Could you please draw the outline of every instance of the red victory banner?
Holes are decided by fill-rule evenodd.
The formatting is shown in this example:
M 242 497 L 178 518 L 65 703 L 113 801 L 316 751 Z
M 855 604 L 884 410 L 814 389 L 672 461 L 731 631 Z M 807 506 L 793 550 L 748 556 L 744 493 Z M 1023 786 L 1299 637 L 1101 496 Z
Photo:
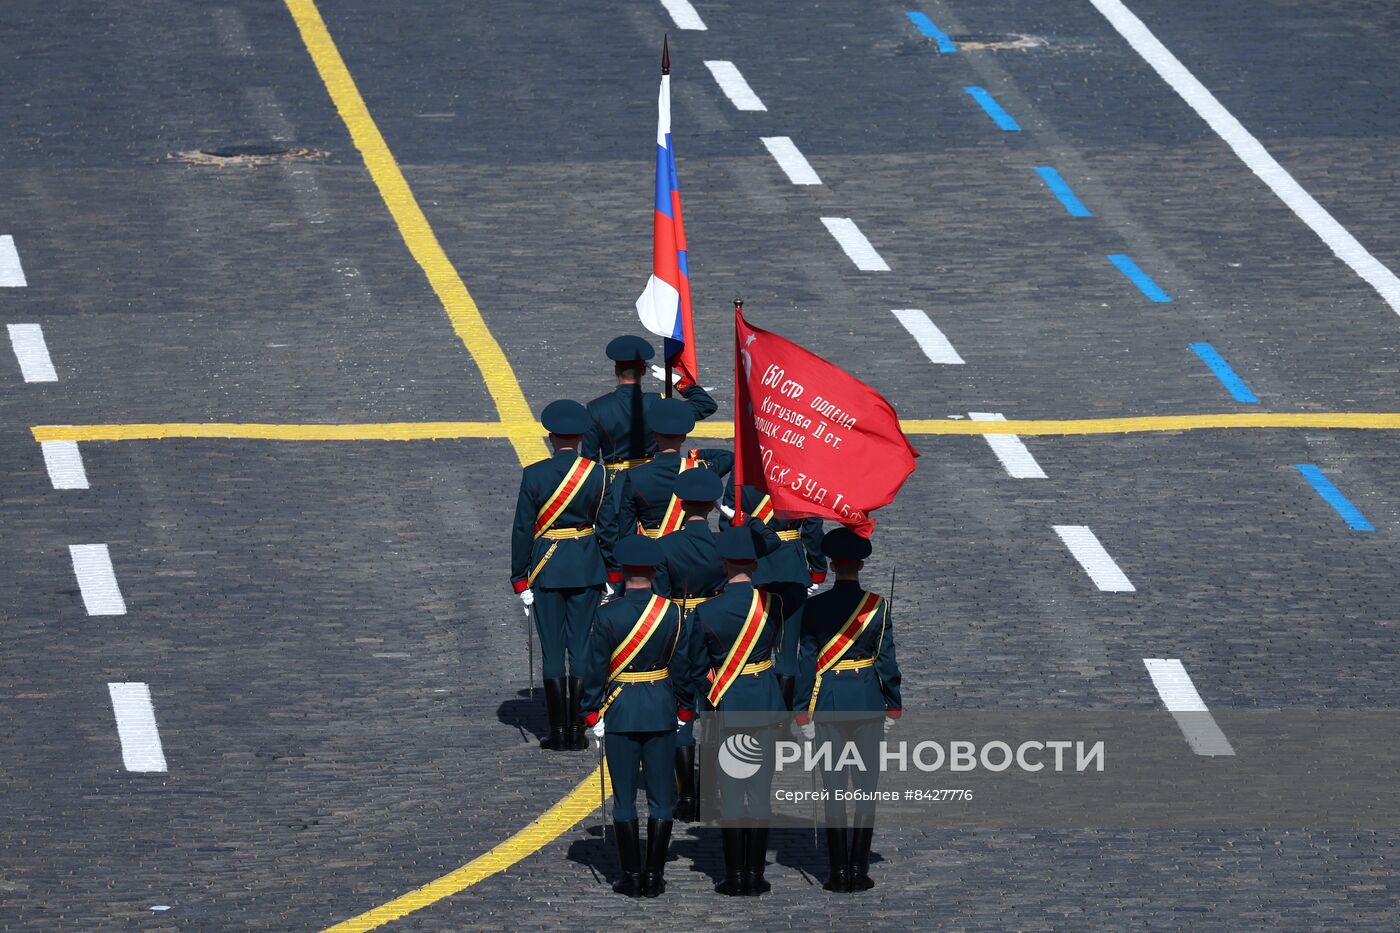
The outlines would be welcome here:
M 742 314 L 742 303 L 736 301 L 735 489 L 747 483 L 770 495 L 776 512 L 786 518 L 814 517 L 838 522 L 868 538 L 876 525 L 869 513 L 890 503 L 913 470 L 918 455 L 901 430 L 897 413 L 882 395 L 842 369 L 781 336 L 749 324 Z

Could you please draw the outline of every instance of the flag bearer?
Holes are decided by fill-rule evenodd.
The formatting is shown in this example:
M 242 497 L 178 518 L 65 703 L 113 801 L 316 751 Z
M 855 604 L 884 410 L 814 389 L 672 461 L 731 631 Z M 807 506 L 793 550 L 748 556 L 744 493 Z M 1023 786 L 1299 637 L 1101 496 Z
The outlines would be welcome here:
M 692 626 L 685 620 L 678 605 L 653 591 L 652 582 L 657 565 L 664 560 L 658 543 L 634 534 L 616 548 L 625 578 L 621 597 L 600 606 L 589 642 L 590 659 L 582 697 L 583 721 L 600 742 L 606 738 L 606 757 L 614 791 L 614 824 L 622 875 L 613 890 L 629 896 L 655 897 L 665 891 L 664 870 L 673 823 L 672 756 L 677 725 L 694 717 L 699 647 Z M 646 790 L 648 811 L 647 848 L 643 867 L 636 796 L 639 775 Z
M 777 733 L 787 714 L 773 669 L 773 658 L 781 643 L 781 615 L 777 598 L 753 586 L 752 579 L 765 548 L 758 529 L 745 525 L 730 528 L 718 535 L 727 581 L 722 593 L 697 608 L 694 619 L 702 645 L 702 664 L 714 672 L 705 697 L 715 712 L 704 729 L 718 728 L 720 740 L 746 752 L 759 767 L 750 777 L 737 777 L 724 767 L 726 749 L 722 748 L 717 772 L 725 878 L 714 889 L 729 896 L 761 895 L 772 887 L 764 878 Z
M 540 415 L 554 453 L 552 457 L 524 468 L 512 532 L 511 581 L 529 616 L 532 610 L 542 648 L 544 685 L 549 732 L 540 747 L 557 751 L 587 748 L 577 713 L 587 636 L 606 578 L 606 568 L 595 532 L 595 522 L 605 493 L 606 477 L 603 465 L 579 455 L 579 446 L 591 423 L 586 409 L 576 401 L 562 400 L 548 404 Z
M 606 347 L 607 356 L 613 360 L 617 386 L 614 391 L 590 401 L 587 406 L 592 422 L 582 444 L 583 455 L 604 462 L 610 475 L 648 461 L 657 449 L 645 419 L 653 405 L 662 398 L 658 393 L 642 391 L 641 382 L 649 360 L 656 354 L 651 344 L 640 337 L 625 335 L 613 339 Z M 717 411 L 717 403 L 700 385 L 681 380 L 675 386 L 696 419 L 706 418 Z M 653 371 L 664 374 L 660 367 L 652 367 Z
M 871 551 L 871 542 L 841 527 L 824 535 L 822 546 L 836 578 L 833 588 L 808 600 L 802 614 L 797 695 L 797 722 L 804 738 L 821 744 L 831 742 L 834 755 L 853 742 L 863 762 L 879 761 L 879 744 L 901 713 L 901 676 L 896 654 L 890 607 L 884 598 L 861 587 L 858 575 Z M 868 875 L 875 809 L 872 793 L 878 789 L 879 768 L 871 767 L 864 771 L 851 767 L 840 771 L 823 771 L 823 780 L 831 798 L 850 782 L 865 794 L 855 803 L 851 837 L 847 846 L 845 803 L 832 798 L 825 803 L 826 835 L 830 870 L 824 889 L 835 892 L 866 891 L 875 885 Z

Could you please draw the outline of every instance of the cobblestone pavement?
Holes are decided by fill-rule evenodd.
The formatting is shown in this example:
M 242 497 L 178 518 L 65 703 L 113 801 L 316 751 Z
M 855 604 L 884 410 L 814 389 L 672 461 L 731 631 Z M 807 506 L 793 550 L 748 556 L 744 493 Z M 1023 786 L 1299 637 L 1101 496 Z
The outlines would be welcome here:
M 282 3 L 79 5 L 13 0 L 0 11 L 8 64 L 0 111 L 0 236 L 12 236 L 27 285 L 0 289 L 4 324 L 39 324 L 58 380 L 27 383 L 10 348 L 0 348 L 0 751 L 0 930 L 313 930 L 353 916 L 458 867 L 517 832 L 589 774 L 591 755 L 541 755 L 542 704 L 528 696 L 523 619 L 506 583 L 506 535 L 520 464 L 505 440 L 331 443 L 194 440 L 79 444 L 89 489 L 55 489 L 28 428 L 42 424 L 495 420 L 491 397 L 389 216 Z M 325 0 L 321 12 L 369 109 L 537 411 L 553 397 L 589 398 L 606 388 L 605 338 L 637 329 L 632 303 L 649 271 L 657 51 L 670 31 L 674 113 L 703 371 L 729 417 L 728 299 L 742 294 L 750 319 L 805 344 L 884 391 L 907 419 L 999 412 L 1016 419 L 1217 412 L 1399 410 L 1400 321 L 1138 56 L 1088 0 L 693 2 L 708 30 L 680 31 L 660 1 L 391 5 Z M 1400 494 L 1393 432 L 1231 431 L 1024 440 L 1046 479 L 1011 479 L 981 437 L 919 437 L 920 468 L 880 521 L 870 580 L 898 571 L 899 646 L 908 709 L 1161 709 L 1143 658 L 1178 658 L 1210 708 L 1400 708 L 1395 570 Z M 714 829 L 678 826 L 668 895 L 645 904 L 612 896 L 603 882 L 617 870 L 595 815 L 513 867 L 390 925 L 420 930 L 513 928 L 1388 929 L 1400 913 L 1395 832 L 1306 828 L 964 832 L 893 826 L 876 834 L 876 890 L 858 898 L 823 893 L 824 855 L 801 826 L 774 833 L 770 897 L 741 904 L 710 892 L 721 863 Z M 1397 11 L 1387 2 L 1230 4 L 1129 0 L 1132 10 L 1327 209 L 1390 269 L 1400 264 Z M 167 772 L 126 771 L 107 684 L 148 683 Z M 68 547 L 106 543 L 126 614 L 88 615 Z M 1099 592 L 1051 529 L 1089 525 L 1136 591 Z M 923 309 L 967 362 L 933 365 L 890 311 Z M 820 222 L 852 217 L 892 270 L 857 272 Z M 767 111 L 736 111 L 702 61 L 733 60 Z M 1296 466 L 1316 463 L 1375 530 L 1352 531 Z M 790 136 L 822 180 L 794 187 L 759 141 Z M 1192 348 L 1210 343 L 1259 400 L 1238 402 Z M 257 165 L 184 155 L 234 146 L 310 151 Z M 1094 216 L 1070 217 L 1033 169 L 1053 165 Z M 1153 303 L 1106 259 L 1124 253 L 1173 300 Z M 1021 127 L 1003 132 L 964 90 L 982 86 Z M 942 56 L 907 12 L 923 11 L 959 50 Z

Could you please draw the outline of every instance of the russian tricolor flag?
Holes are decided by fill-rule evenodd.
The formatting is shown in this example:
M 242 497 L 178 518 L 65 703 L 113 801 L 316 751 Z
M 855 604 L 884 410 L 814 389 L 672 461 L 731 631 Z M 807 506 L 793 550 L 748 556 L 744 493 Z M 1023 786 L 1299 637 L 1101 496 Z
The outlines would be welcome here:
M 654 219 L 653 272 L 636 305 L 641 322 L 647 330 L 664 338 L 664 356 L 680 376 L 679 385 L 683 387 L 696 381 L 696 358 L 689 278 L 680 193 L 671 135 L 668 50 L 663 46 L 662 74 L 659 94 Z

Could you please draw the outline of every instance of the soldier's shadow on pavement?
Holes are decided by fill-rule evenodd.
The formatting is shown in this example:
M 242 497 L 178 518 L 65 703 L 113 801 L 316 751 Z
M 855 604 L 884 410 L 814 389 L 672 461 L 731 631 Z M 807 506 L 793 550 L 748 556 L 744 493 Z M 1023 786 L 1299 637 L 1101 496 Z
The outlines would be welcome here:
M 522 689 L 517 692 L 516 697 L 506 700 L 498 707 L 497 714 L 499 721 L 517 730 L 520 734 L 522 741 L 537 741 L 545 736 L 547 725 L 543 696 L 541 692 Z
M 570 844 L 567 854 L 569 860 L 585 866 L 593 873 L 596 883 L 607 885 L 621 874 L 616 852 L 616 845 L 610 826 L 605 839 L 595 814 L 591 822 L 584 827 L 585 838 L 575 838 Z M 645 847 L 645 837 L 641 842 Z

